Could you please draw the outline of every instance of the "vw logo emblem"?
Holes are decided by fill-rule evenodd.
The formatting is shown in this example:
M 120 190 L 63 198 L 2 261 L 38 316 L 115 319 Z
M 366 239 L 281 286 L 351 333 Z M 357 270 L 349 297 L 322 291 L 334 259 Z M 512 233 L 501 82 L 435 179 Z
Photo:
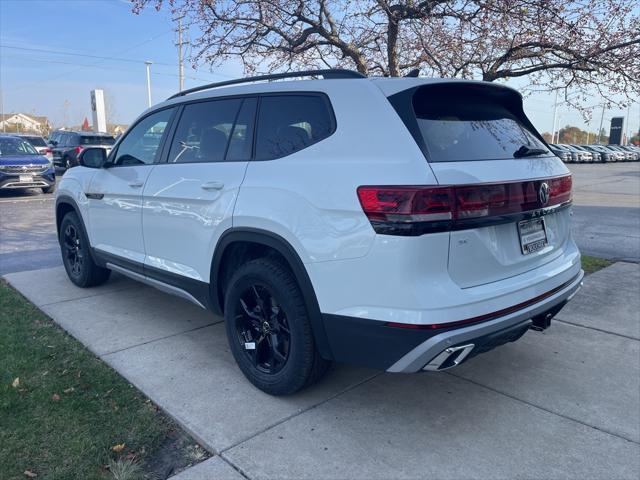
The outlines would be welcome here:
M 539 200 L 542 206 L 544 206 L 548 203 L 550 195 L 550 189 L 549 185 L 545 182 L 543 182 L 540 186 L 540 188 L 538 194 Z

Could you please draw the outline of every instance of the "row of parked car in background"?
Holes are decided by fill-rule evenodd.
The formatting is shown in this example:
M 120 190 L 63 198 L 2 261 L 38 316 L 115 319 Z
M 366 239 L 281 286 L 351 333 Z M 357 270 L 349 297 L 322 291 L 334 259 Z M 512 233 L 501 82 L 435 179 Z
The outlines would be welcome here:
M 19 189 L 40 188 L 45 193 L 52 193 L 55 189 L 56 183 L 55 179 L 56 169 L 67 169 L 77 165 L 77 157 L 85 149 L 91 147 L 101 147 L 109 150 L 116 140 L 113 135 L 83 131 L 78 132 L 58 130 L 51 133 L 47 139 L 39 135 L 32 134 L 0 133 L 0 189 Z
M 636 161 L 640 160 L 640 147 L 632 145 L 621 146 L 619 145 L 603 145 L 599 144 L 585 145 L 559 144 L 548 144 L 553 153 L 566 163 L 614 162 L 623 161 Z

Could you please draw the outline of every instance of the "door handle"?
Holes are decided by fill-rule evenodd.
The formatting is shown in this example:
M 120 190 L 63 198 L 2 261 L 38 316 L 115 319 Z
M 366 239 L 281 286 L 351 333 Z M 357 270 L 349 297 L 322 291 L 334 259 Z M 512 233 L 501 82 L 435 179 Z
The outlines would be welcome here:
M 210 181 L 201 184 L 201 188 L 205 190 L 220 190 L 224 187 L 224 183 L 216 181 Z
M 143 183 L 144 182 L 136 181 L 132 181 L 134 182 L 129 182 L 129 184 L 128 185 L 133 188 L 138 188 L 142 187 Z

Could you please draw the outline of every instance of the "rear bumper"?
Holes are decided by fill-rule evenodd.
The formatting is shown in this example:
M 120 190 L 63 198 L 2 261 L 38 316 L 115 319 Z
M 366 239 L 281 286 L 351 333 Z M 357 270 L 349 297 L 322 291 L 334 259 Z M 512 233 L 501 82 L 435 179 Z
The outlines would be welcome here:
M 578 275 L 550 294 L 522 308 L 514 309 L 508 313 L 496 312 L 498 317 L 472 324 L 448 328 L 428 329 L 391 327 L 385 322 L 326 314 L 324 316 L 325 327 L 333 355 L 335 360 L 364 365 L 393 372 L 413 373 L 423 370 L 441 370 L 455 366 L 470 358 L 502 344 L 517 340 L 535 323 L 547 323 L 577 292 L 581 286 L 584 275 L 582 269 Z

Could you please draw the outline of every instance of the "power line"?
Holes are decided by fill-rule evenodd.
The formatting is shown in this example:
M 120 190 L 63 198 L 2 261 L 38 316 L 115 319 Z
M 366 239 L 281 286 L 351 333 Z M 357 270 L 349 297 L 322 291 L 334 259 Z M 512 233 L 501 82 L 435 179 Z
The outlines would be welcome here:
M 104 56 L 88 54 L 67 52 L 56 50 L 12 46 L 0 44 L 0 48 L 4 48 L 17 50 L 56 54 L 61 55 L 77 56 L 81 57 L 124 62 L 135 63 L 139 64 L 144 62 L 144 60 L 140 60 L 109 56 Z M 170 66 L 174 67 L 174 64 L 155 62 L 159 65 Z M 127 51 L 137 47 L 138 45 L 136 47 L 132 47 L 126 50 Z M 144 42 L 148 44 L 148 41 Z

